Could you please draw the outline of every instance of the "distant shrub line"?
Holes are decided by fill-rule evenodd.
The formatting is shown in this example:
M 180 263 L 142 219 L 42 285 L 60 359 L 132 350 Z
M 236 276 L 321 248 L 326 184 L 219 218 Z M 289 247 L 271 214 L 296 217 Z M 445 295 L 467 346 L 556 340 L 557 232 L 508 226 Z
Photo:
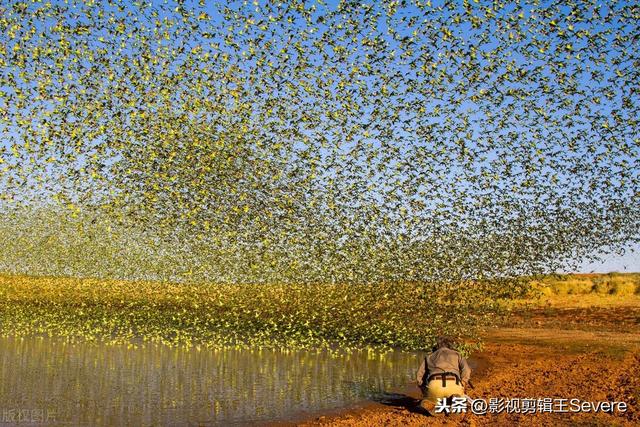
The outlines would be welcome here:
M 548 276 L 541 279 L 532 281 L 533 289 L 540 292 L 544 295 L 584 295 L 588 294 L 611 295 L 627 296 L 636 294 L 640 296 L 640 273 L 611 273 L 607 274 L 579 275 L 560 275 Z

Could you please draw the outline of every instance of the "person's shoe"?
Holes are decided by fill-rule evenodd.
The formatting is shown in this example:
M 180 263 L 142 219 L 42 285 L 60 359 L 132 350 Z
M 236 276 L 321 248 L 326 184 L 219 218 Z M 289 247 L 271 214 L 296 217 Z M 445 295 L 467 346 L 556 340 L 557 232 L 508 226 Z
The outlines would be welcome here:
M 436 405 L 435 403 L 427 399 L 424 399 L 420 401 L 419 405 L 428 415 L 436 417 L 441 415 L 440 413 L 436 413 L 435 409 Z

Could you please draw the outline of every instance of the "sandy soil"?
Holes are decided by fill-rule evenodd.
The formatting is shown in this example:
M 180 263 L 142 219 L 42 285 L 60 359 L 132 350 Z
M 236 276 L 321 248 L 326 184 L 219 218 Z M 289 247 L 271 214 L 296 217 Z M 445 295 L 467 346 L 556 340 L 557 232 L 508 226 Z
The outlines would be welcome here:
M 481 366 L 473 375 L 474 389 L 467 391 L 472 398 L 497 398 L 576 398 L 586 401 L 625 401 L 629 407 L 625 413 L 544 413 L 528 414 L 506 413 L 482 415 L 456 415 L 432 417 L 418 406 L 419 389 L 409 387 L 405 393 L 390 393 L 362 408 L 317 418 L 298 424 L 304 426 L 412 426 L 435 425 L 469 426 L 482 425 L 514 426 L 615 425 L 630 426 L 640 425 L 640 309 L 627 307 L 615 309 L 609 308 L 535 309 L 531 312 L 518 313 L 510 324 L 511 328 L 501 328 L 487 332 L 485 351 L 472 356 Z

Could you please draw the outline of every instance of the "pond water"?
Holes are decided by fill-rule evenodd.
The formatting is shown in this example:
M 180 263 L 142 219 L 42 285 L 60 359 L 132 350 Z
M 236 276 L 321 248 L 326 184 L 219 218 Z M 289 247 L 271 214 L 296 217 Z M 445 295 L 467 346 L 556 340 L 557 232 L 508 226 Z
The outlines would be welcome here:
M 421 354 L 396 351 L 382 354 L 366 351 L 332 354 L 325 350 L 298 351 L 257 349 L 253 350 L 230 349 L 222 350 L 178 348 L 152 344 L 131 348 L 125 345 L 107 345 L 96 343 L 71 343 L 61 340 L 43 337 L 22 338 L 0 337 L 0 425 L 68 424 L 73 425 L 239 425 L 295 419 L 302 416 L 352 405 L 382 392 L 405 387 L 409 383 L 421 359 Z

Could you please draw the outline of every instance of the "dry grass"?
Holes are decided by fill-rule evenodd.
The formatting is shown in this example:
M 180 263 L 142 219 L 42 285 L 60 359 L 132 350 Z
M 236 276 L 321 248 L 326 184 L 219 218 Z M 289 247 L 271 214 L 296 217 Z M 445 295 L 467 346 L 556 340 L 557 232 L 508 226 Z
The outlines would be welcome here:
M 625 296 L 637 294 L 640 294 L 640 273 L 609 273 L 607 274 L 578 274 L 556 275 L 549 275 L 532 281 L 534 289 L 545 295 L 585 295 L 589 294 L 612 295 L 621 295 Z
M 532 288 L 528 298 L 511 301 L 512 306 L 548 306 L 561 308 L 618 307 L 640 307 L 640 273 L 609 273 L 607 274 L 580 274 L 550 275 L 540 278 L 531 281 Z

